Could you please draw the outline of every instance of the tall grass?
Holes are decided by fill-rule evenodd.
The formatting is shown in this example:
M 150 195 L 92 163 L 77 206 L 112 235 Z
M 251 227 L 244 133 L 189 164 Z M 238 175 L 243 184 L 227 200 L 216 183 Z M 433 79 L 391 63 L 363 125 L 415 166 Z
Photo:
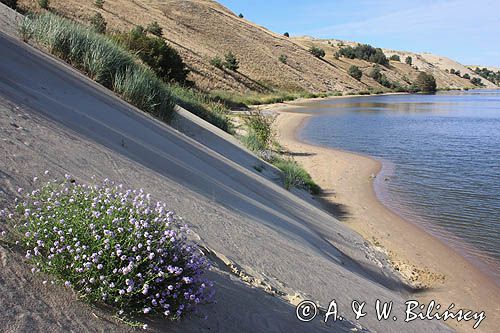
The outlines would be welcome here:
M 169 87 L 156 77 L 151 70 L 136 60 L 134 56 L 103 35 L 97 33 L 91 29 L 75 22 L 50 13 L 46 13 L 26 19 L 22 22 L 20 30 L 25 40 L 31 39 L 47 48 L 49 52 L 59 57 L 83 72 L 96 81 L 119 94 L 126 100 L 137 107 L 162 119 L 169 119 L 173 112 L 174 102 Z
M 285 189 L 289 189 L 294 187 L 299 188 L 304 188 L 308 190 L 313 194 L 318 194 L 321 192 L 321 188 L 314 182 L 308 172 L 295 161 L 291 159 L 276 158 L 272 163 L 275 166 L 282 171 L 282 177 Z
M 175 103 L 217 127 L 229 133 L 233 131 L 231 123 L 228 117 L 228 112 L 226 106 L 220 102 L 214 100 L 208 96 L 208 95 L 193 89 L 184 87 L 177 84 L 172 84 L 170 87 Z

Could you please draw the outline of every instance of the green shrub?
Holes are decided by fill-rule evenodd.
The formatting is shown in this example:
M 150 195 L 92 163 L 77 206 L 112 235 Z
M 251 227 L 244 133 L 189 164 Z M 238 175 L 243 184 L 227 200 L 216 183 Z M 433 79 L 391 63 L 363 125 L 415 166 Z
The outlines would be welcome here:
M 315 46 L 311 46 L 309 50 L 309 52 L 315 56 L 315 57 L 319 58 L 323 58 L 325 56 L 325 52 L 322 48 Z
M 38 0 L 38 2 L 39 6 L 43 9 L 48 9 L 49 7 L 49 0 Z
M 216 56 L 210 59 L 210 64 L 215 67 L 221 69 L 225 66 L 224 65 L 223 60 L 218 56 Z
M 432 74 L 423 72 L 420 72 L 415 82 L 414 88 L 418 91 L 430 93 L 428 92 L 435 92 L 436 90 L 436 83 L 435 79 Z
M 141 323 L 127 320 L 144 314 L 159 315 L 172 319 L 177 319 L 194 310 L 199 303 L 210 302 L 213 296 L 212 283 L 203 277 L 210 264 L 195 246 L 187 240 L 187 228 L 179 224 L 177 217 L 161 202 L 154 203 L 149 195 L 140 190 L 128 190 L 107 180 L 97 185 L 80 184 L 66 175 L 67 180 L 60 182 L 51 181 L 23 196 L 10 217 L 15 226 L 12 235 L 26 251 L 26 257 L 33 266 L 33 273 L 43 272 L 53 279 L 78 292 L 79 298 L 94 304 L 111 306 L 124 321 L 137 326 Z M 0 216 L 7 215 L 2 209 Z
M 264 151 L 269 148 L 261 142 L 256 134 L 252 132 L 249 132 L 248 134 L 242 137 L 241 138 L 242 143 L 249 149 L 253 151 L 254 152 L 259 153 Z
M 240 18 L 244 18 L 244 16 L 241 12 L 238 16 Z
M 106 32 L 107 23 L 104 18 L 100 13 L 96 13 L 90 20 L 91 25 L 96 32 L 103 34 Z
M 375 81 L 379 82 L 382 76 L 381 70 L 380 67 L 381 66 L 375 65 L 369 73 L 369 76 L 373 78 Z
M 156 36 L 147 36 L 146 31 L 141 26 L 137 26 L 128 33 L 118 33 L 112 36 L 119 44 L 130 50 L 154 71 L 156 75 L 166 82 L 177 82 L 183 84 L 187 84 L 187 77 L 189 72 L 186 67 L 182 59 L 176 50 L 166 43 L 164 39 Z
M 362 72 L 357 66 L 353 65 L 349 67 L 348 72 L 349 75 L 359 81 L 361 78 L 363 74 Z
M 254 112 L 249 115 L 243 118 L 245 124 L 247 128 L 248 132 L 249 139 L 255 147 L 264 148 L 258 150 L 263 150 L 268 147 L 272 140 L 273 134 L 272 125 L 275 119 L 273 116 L 264 115 L 263 113 L 259 112 Z
M 389 59 L 389 60 L 396 61 L 400 61 L 400 59 L 399 55 L 393 54 L 395 55 L 392 55 Z
M 239 68 L 239 62 L 236 57 L 232 52 L 229 52 L 225 54 L 225 60 L 223 65 L 228 69 L 233 71 L 237 71 Z
M 163 31 L 157 21 L 154 21 L 147 26 L 146 31 L 150 33 L 159 37 L 161 37 L 163 33 Z
M 288 63 L 287 62 L 288 57 L 284 54 L 281 54 L 278 59 L 278 60 L 284 64 Z
M 138 63 L 132 55 L 107 37 L 77 23 L 50 13 L 35 16 L 31 19 L 27 18 L 22 22 L 21 29 L 25 39 L 32 38 L 37 42 L 46 46 L 51 52 L 87 74 L 93 79 L 108 88 L 123 94 L 124 98 L 137 107 L 162 119 L 167 119 L 171 116 L 174 105 L 168 86 L 163 83 L 148 69 L 143 65 Z
M 365 44 L 361 45 L 356 45 L 354 48 L 350 46 L 343 47 L 336 53 L 339 55 L 348 58 L 352 59 L 356 58 L 375 63 L 382 65 L 388 65 L 389 62 L 382 50 L 379 48 L 375 48 L 370 45 Z
M 470 80 L 471 77 L 470 76 L 468 73 L 465 73 L 462 77 L 465 79 Z
M 407 56 L 405 60 L 405 63 L 411 66 L 412 64 L 412 58 L 411 56 Z
M 300 166 L 297 162 L 291 159 L 279 159 L 279 158 L 272 161 L 272 164 L 282 171 L 282 180 L 285 188 L 289 190 L 292 188 L 303 188 L 309 191 L 313 194 L 318 194 L 321 192 L 321 188 L 315 183 L 305 169 Z
M 228 117 L 228 111 L 224 104 L 214 100 L 207 95 L 192 88 L 190 88 L 176 84 L 171 84 L 170 89 L 176 103 L 190 112 L 219 128 L 231 134 L 232 130 L 230 121 Z
M 16 9 L 17 7 L 17 0 L 1 0 L 0 2 L 13 9 Z
M 284 35 L 286 37 L 290 37 L 289 33 L 287 32 L 285 32 Z
M 479 78 L 474 77 L 474 78 L 471 79 L 471 83 L 477 86 L 483 86 L 484 84 L 480 81 L 483 81 Z
M 95 0 L 94 5 L 98 8 L 102 9 L 104 4 L 105 0 Z

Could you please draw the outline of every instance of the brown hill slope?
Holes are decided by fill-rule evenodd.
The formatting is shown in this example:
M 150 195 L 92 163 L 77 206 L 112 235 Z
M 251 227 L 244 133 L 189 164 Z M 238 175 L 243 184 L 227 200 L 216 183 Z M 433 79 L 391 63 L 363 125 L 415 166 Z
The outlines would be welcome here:
M 316 40 L 305 38 L 287 38 L 239 17 L 223 6 L 214 1 L 206 0 L 170 0 L 166 1 L 154 0 L 106 0 L 103 9 L 96 8 L 93 1 L 61 0 L 50 0 L 51 10 L 86 23 L 97 12 L 101 13 L 108 23 L 108 29 L 128 30 L 135 25 L 146 26 L 155 20 L 163 28 L 163 37 L 177 49 L 191 70 L 191 78 L 201 89 L 216 89 L 238 91 L 267 91 L 270 87 L 291 90 L 305 90 L 313 92 L 353 92 L 367 90 L 382 90 L 386 89 L 365 74 L 360 83 L 348 75 L 346 70 L 353 64 L 359 66 L 366 74 L 373 65 L 369 62 L 342 58 L 338 60 L 333 58 L 333 54 L 338 48 L 335 43 L 328 44 L 327 40 Z M 442 66 L 428 61 L 425 56 L 416 55 L 415 65 L 421 70 L 428 70 L 435 74 L 439 88 L 455 88 L 474 87 L 469 81 L 444 72 Z M 401 62 L 391 62 L 391 67 L 382 69 L 390 80 L 403 83 L 412 81 L 419 74 L 416 69 Z M 233 52 L 241 62 L 238 72 L 218 69 L 210 64 L 210 59 L 216 56 L 222 57 L 228 51 Z M 320 44 L 328 54 L 324 59 L 319 59 L 311 55 L 308 51 L 310 44 Z M 19 4 L 30 9 L 39 10 L 38 0 L 19 0 Z M 287 55 L 286 65 L 278 60 L 280 55 Z M 468 71 L 465 67 L 456 65 L 464 73 Z

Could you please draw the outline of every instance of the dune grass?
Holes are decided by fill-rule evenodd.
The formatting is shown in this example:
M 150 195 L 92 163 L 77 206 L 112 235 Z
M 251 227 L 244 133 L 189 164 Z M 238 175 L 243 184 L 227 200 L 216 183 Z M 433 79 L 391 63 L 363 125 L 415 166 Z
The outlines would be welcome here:
M 293 159 L 275 158 L 272 162 L 272 164 L 282 171 L 282 178 L 285 189 L 290 189 L 294 187 L 299 188 L 303 188 L 309 191 L 313 194 L 318 194 L 321 192 L 321 188 L 314 182 L 308 172 Z
M 20 29 L 22 35 L 25 40 L 32 40 L 46 47 L 49 52 L 59 57 L 84 73 L 97 82 L 119 94 L 123 99 L 142 110 L 167 121 L 171 118 L 175 103 L 225 131 L 231 132 L 231 125 L 227 115 L 227 109 L 225 105 L 211 98 L 206 94 L 184 86 L 163 82 L 149 67 L 144 64 L 132 53 L 107 36 L 97 33 L 92 29 L 78 23 L 51 13 L 46 13 L 26 18 L 22 23 Z
M 45 13 L 40 15 L 25 18 L 21 25 L 21 32 L 24 40 L 33 40 L 45 46 L 49 51 L 83 72 L 91 78 L 106 87 L 113 90 L 133 105 L 161 119 L 169 119 L 172 115 L 174 104 L 169 87 L 165 84 L 147 67 L 137 61 L 132 55 L 105 36 L 98 33 L 87 27 L 72 21 L 50 13 Z

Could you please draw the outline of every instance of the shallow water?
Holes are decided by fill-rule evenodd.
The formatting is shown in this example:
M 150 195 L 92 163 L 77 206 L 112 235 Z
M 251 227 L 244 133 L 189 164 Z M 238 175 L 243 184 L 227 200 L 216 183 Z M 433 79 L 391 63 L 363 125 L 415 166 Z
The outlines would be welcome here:
M 477 90 L 465 92 L 449 92 L 432 95 L 398 95 L 357 97 L 342 99 L 326 100 L 309 105 L 300 111 L 315 114 L 300 133 L 302 139 L 312 143 L 366 154 L 383 161 L 383 169 L 376 182 L 377 195 L 385 204 L 408 220 L 423 226 L 427 230 L 444 240 L 493 276 L 499 282 L 500 274 L 500 90 Z

